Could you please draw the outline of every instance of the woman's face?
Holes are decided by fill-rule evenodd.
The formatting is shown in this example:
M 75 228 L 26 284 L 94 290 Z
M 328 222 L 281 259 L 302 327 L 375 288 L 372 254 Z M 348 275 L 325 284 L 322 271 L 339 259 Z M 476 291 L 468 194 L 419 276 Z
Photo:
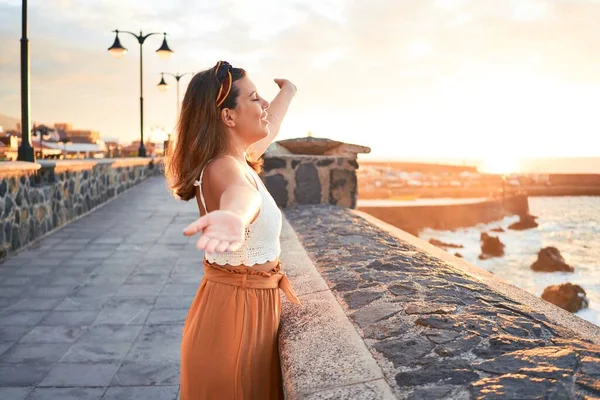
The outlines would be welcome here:
M 260 97 L 254 84 L 247 75 L 233 83 L 238 88 L 239 94 L 237 100 L 237 106 L 233 111 L 232 116 L 235 124 L 232 128 L 241 138 L 249 144 L 251 144 L 264 138 L 269 135 L 269 124 L 266 118 L 268 114 L 266 110 L 269 106 L 269 102 Z

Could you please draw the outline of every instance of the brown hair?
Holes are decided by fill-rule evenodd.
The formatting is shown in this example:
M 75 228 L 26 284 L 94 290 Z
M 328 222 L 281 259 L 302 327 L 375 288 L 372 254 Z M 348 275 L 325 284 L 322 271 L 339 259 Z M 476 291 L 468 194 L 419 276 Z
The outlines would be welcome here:
M 229 138 L 220 117 L 220 109 L 225 108 L 236 109 L 239 90 L 233 83 L 228 95 L 220 107 L 217 107 L 216 100 L 221 85 L 215 77 L 215 67 L 198 73 L 190 81 L 183 100 L 180 117 L 176 128 L 177 134 L 174 143 L 167 153 L 165 174 L 167 178 L 169 187 L 176 196 L 183 200 L 187 201 L 195 197 L 194 181 L 198 179 L 202 170 L 212 158 L 225 154 L 229 147 Z M 263 161 L 254 159 L 250 153 L 246 161 L 256 172 L 260 173 Z M 231 68 L 232 82 L 242 79 L 246 74 L 244 70 L 239 68 Z

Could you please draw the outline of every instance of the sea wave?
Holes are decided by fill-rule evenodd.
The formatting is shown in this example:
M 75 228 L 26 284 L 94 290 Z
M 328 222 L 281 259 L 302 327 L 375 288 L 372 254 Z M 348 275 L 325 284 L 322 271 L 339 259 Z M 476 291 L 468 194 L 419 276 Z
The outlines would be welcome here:
M 575 313 L 580 317 L 600 326 L 600 224 L 598 220 L 600 216 L 600 197 L 582 196 L 580 197 L 529 197 L 530 213 L 538 217 L 539 227 L 522 231 L 509 230 L 508 226 L 518 220 L 518 216 L 511 216 L 495 222 L 452 231 L 425 229 L 418 235 L 425 240 L 434 238 L 447 242 L 464 245 L 463 249 L 450 249 L 451 253 L 458 252 L 469 262 L 490 272 L 533 294 L 540 296 L 546 286 L 567 282 L 580 285 L 586 292 L 590 307 Z M 575 268 L 575 273 L 558 272 L 544 273 L 532 271 L 530 266 L 536 259 L 540 248 L 554 246 L 560 251 L 567 263 Z M 479 261 L 481 232 L 488 232 L 494 236 L 498 236 L 505 246 L 505 256 Z M 492 228 L 502 227 L 506 232 L 490 232 Z

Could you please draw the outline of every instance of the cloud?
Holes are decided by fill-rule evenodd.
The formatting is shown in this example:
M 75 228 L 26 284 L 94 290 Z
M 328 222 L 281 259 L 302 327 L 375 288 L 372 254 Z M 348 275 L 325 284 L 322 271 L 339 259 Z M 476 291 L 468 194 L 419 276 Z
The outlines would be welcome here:
M 130 53 L 119 61 L 109 57 L 105 49 L 113 42 L 113 29 L 169 32 L 168 40 L 176 55 L 165 63 L 152 54 L 160 44 L 160 37 L 150 38 L 144 48 L 146 128 L 158 125 L 171 129 L 175 116 L 173 92 L 159 93 L 154 89 L 161 71 L 178 72 L 197 71 L 212 66 L 217 59 L 225 59 L 248 70 L 265 97 L 273 97 L 276 91 L 272 77 L 289 77 L 300 87 L 282 135 L 295 136 L 311 130 L 340 139 L 365 140 L 364 131 L 373 130 L 373 143 L 385 143 L 385 132 L 415 132 L 415 145 L 427 147 L 429 152 L 444 152 L 451 141 L 439 133 L 443 128 L 459 140 L 474 141 L 482 130 L 498 131 L 526 126 L 528 132 L 567 129 L 569 118 L 558 120 L 557 116 L 542 114 L 549 109 L 569 109 L 571 120 L 586 121 L 581 128 L 586 132 L 600 128 L 584 102 L 600 94 L 600 53 L 596 49 L 600 3 L 596 1 L 538 0 L 409 0 L 393 2 L 386 0 L 280 0 L 230 0 L 208 4 L 190 1 L 89 0 L 85 2 L 65 0 L 30 1 L 30 25 L 33 113 L 43 121 L 72 120 L 78 127 L 99 129 L 104 135 L 133 139 L 138 134 L 138 47 L 134 38 L 123 35 L 120 40 Z M 0 85 L 0 111 L 18 116 L 19 74 L 20 1 L 5 1 L 0 4 L 0 72 L 7 83 Z M 441 144 L 437 148 L 421 138 L 433 137 Z M 529 115 L 521 113 L 516 105 L 533 108 Z M 554 103 L 544 101 L 554 96 Z

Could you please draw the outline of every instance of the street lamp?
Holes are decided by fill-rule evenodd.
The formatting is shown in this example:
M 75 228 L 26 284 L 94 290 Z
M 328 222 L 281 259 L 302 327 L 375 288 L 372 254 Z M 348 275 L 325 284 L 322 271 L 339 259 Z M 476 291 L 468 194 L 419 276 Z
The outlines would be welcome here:
M 140 35 L 127 31 L 113 30 L 116 34 L 115 40 L 112 46 L 108 50 L 110 54 L 116 58 L 120 58 L 127 53 L 127 49 L 122 46 L 118 36 L 119 32 L 129 34 L 135 37 L 138 41 L 140 45 L 140 138 L 139 157 L 146 157 L 146 151 L 143 138 L 143 62 L 142 51 L 145 40 L 152 35 L 158 35 L 162 33 L 155 32 L 144 35 L 140 30 Z M 166 40 L 166 33 L 163 33 L 163 41 L 161 47 L 155 51 L 161 59 L 167 59 L 174 53 L 168 46 Z
M 21 95 L 21 144 L 19 145 L 17 159 L 19 161 L 35 162 L 34 150 L 30 141 L 30 89 L 29 90 L 30 77 L 29 42 L 27 36 L 28 29 L 27 24 L 27 0 L 22 0 L 22 33 L 20 51 L 21 61 L 20 59 Z
M 175 78 L 177 83 L 176 88 L 177 86 L 177 97 L 176 110 L 177 120 L 179 119 L 180 107 L 180 91 L 179 82 L 181 78 L 185 76 L 190 74 L 194 74 L 196 72 L 188 72 L 181 74 L 174 74 L 166 72 L 161 72 L 161 80 L 157 85 L 158 89 L 162 92 L 167 92 L 169 85 L 165 82 L 164 77 L 165 74 L 169 75 Z

